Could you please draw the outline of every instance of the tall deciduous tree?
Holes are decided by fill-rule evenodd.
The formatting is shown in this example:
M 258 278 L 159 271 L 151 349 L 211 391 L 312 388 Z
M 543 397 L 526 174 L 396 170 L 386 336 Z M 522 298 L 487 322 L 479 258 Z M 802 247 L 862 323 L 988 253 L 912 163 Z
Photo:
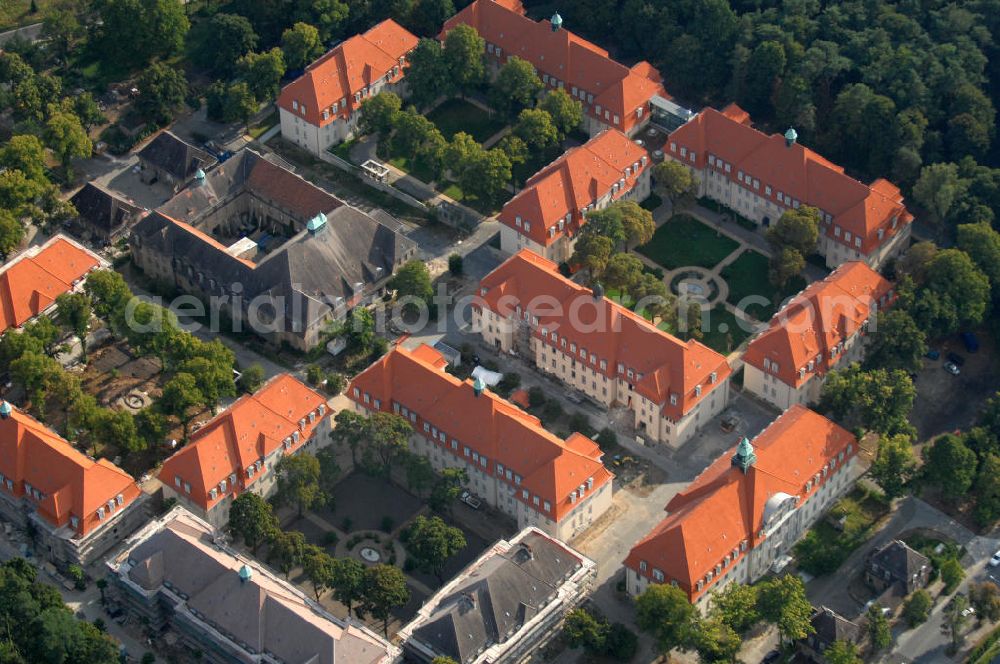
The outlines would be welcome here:
M 324 497 L 319 485 L 320 469 L 319 460 L 314 456 L 305 452 L 282 457 L 274 468 L 277 475 L 277 494 L 284 500 L 291 502 L 296 505 L 299 516 L 316 504 L 322 504 Z
M 857 647 L 853 642 L 845 640 L 836 640 L 823 653 L 823 657 L 828 664 L 862 664 L 863 660 L 861 658 Z
M 757 608 L 758 594 L 757 587 L 738 583 L 730 583 L 721 591 L 713 593 L 712 600 L 712 614 L 739 634 L 745 633 L 762 618 Z
M 256 556 L 259 545 L 269 539 L 272 532 L 278 529 L 278 522 L 269 503 L 259 495 L 250 491 L 245 491 L 234 499 L 230 508 L 228 530 L 235 536 L 239 536 Z
M 504 117 L 511 119 L 517 116 L 520 111 L 534 106 L 537 96 L 542 89 L 542 83 L 533 65 L 529 62 L 516 56 L 511 56 L 500 69 L 492 85 L 489 95 L 491 106 Z
M 440 97 L 446 95 L 453 89 L 455 82 L 451 79 L 441 43 L 434 39 L 421 39 L 407 58 L 406 78 L 410 101 L 417 107 L 422 109 L 427 107 Z
M 466 540 L 461 529 L 447 525 L 438 515 L 427 518 L 421 515 L 416 518 L 407 531 L 406 547 L 418 569 L 434 575 L 440 584 L 444 582 L 443 573 L 444 567 L 450 558 L 466 547 Z
M 365 100 L 360 107 L 361 113 L 359 124 L 361 131 L 367 134 L 377 134 L 382 138 L 388 138 L 395 124 L 402 107 L 402 101 L 399 96 L 392 92 L 384 91 Z
M 367 418 L 351 410 L 340 410 L 335 417 L 336 426 L 333 430 L 332 434 L 334 442 L 347 445 L 351 451 L 352 465 L 356 466 L 358 462 L 357 453 L 367 439 L 368 425 Z
M 136 108 L 144 120 L 163 126 L 171 121 L 175 112 L 183 105 L 188 92 L 188 85 L 183 70 L 160 62 L 153 62 L 140 76 L 137 82 L 139 96 L 135 103 Z
M 811 622 L 812 607 L 806 597 L 804 585 L 798 576 L 788 575 L 767 580 L 759 585 L 758 608 L 763 618 L 777 626 L 781 640 L 794 640 L 804 638 L 814 632 Z
M 660 584 L 656 584 L 651 586 L 636 599 L 636 620 L 639 627 L 655 638 L 658 650 L 662 653 L 666 653 L 675 648 L 686 649 L 693 646 L 697 627 L 695 610 L 684 592 L 678 587 Z
M 523 140 L 530 148 L 540 151 L 545 151 L 555 146 L 559 140 L 559 132 L 553 121 L 552 116 L 547 112 L 541 109 L 523 109 L 519 115 L 513 129 L 514 134 Z
M 165 384 L 160 398 L 156 404 L 167 414 L 175 416 L 182 423 L 184 440 L 187 441 L 191 414 L 190 409 L 204 403 L 204 397 L 198 388 L 196 378 L 189 373 L 178 373 Z
M 236 65 L 237 74 L 246 82 L 254 98 L 258 100 L 268 100 L 276 97 L 280 88 L 280 82 L 286 71 L 286 65 L 283 52 L 280 48 L 275 47 L 265 52 L 259 53 L 251 52 L 239 58 Z
M 312 585 L 316 601 L 319 602 L 321 594 L 332 585 L 334 559 L 321 548 L 314 545 L 308 545 L 305 550 L 302 557 L 303 572 Z
M 239 59 L 256 48 L 259 39 L 248 19 L 240 15 L 224 13 L 217 13 L 209 20 L 199 23 L 191 35 L 192 44 L 191 55 L 195 63 L 221 76 L 230 76 L 235 70 Z
M 365 611 L 382 622 L 384 634 L 387 638 L 388 621 L 393 609 L 404 604 L 409 600 L 410 592 L 407 586 L 405 577 L 399 568 L 381 563 L 368 569 L 366 573 L 363 588 L 363 604 Z
M 348 618 L 354 614 L 354 605 L 363 600 L 365 594 L 366 568 L 361 562 L 352 558 L 334 559 L 331 565 L 329 582 L 335 598 L 348 608 Z
M 272 532 L 269 538 L 268 561 L 274 563 L 281 572 L 288 578 L 292 569 L 301 563 L 306 552 L 308 544 L 303 533 L 296 531 L 283 531 L 279 529 Z
M 287 67 L 291 70 L 301 69 L 310 63 L 322 53 L 323 48 L 317 28 L 309 24 L 300 21 L 295 23 L 292 27 L 287 29 L 282 33 L 281 46 Z
M 960 436 L 953 434 L 944 434 L 936 439 L 927 452 L 927 462 L 924 467 L 924 472 L 928 480 L 938 486 L 948 498 L 957 499 L 965 495 L 972 486 L 977 466 L 976 454 L 966 447 Z
M 485 41 L 472 26 L 461 24 L 449 31 L 444 41 L 443 58 L 450 78 L 461 93 L 466 94 L 485 80 L 486 74 L 484 58 Z
M 895 309 L 885 313 L 879 313 L 873 334 L 873 338 L 866 354 L 866 366 L 892 370 L 897 369 L 909 372 L 914 372 L 922 368 L 923 358 L 927 351 L 926 339 L 924 333 L 910 314 L 902 309 Z
M 913 454 L 911 438 L 903 433 L 893 436 L 880 436 L 878 452 L 875 460 L 870 468 L 870 475 L 879 485 L 887 497 L 891 500 L 903 494 L 907 483 L 913 475 L 916 466 L 916 462 Z
M 882 606 L 876 602 L 870 606 L 867 612 L 868 630 L 869 640 L 874 651 L 881 651 L 889 647 L 892 642 L 892 637 L 891 630 L 888 619 L 885 614 Z
M 606 268 L 614 250 L 614 245 L 612 240 L 606 237 L 594 234 L 581 234 L 574 248 L 574 252 L 570 259 L 570 264 L 580 266 L 588 270 L 592 282 L 599 279 Z
M 431 283 L 429 270 L 424 262 L 417 260 L 411 260 L 404 264 L 389 281 L 386 286 L 395 291 L 398 298 L 409 297 L 428 303 L 433 296 L 433 288 Z
M 699 185 L 698 181 L 691 169 L 681 163 L 671 160 L 666 160 L 657 165 L 652 172 L 657 188 L 671 204 L 671 208 L 675 209 L 680 203 L 692 200 L 696 197 Z
M 82 158 L 89 157 L 92 152 L 92 145 L 91 141 L 77 116 L 71 112 L 63 110 L 56 110 L 51 112 L 45 126 L 44 135 L 47 146 L 56 154 L 67 175 L 71 172 L 70 163 L 73 158 Z
M 546 93 L 539 104 L 538 108 L 549 113 L 561 139 L 579 128 L 583 121 L 583 111 L 582 104 L 577 100 L 573 98 L 563 88 L 556 88 Z

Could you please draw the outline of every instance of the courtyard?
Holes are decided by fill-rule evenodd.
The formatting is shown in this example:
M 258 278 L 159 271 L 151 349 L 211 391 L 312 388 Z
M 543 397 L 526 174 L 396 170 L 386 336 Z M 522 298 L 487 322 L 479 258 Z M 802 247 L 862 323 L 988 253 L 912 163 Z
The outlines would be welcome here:
M 637 248 L 637 251 L 669 270 L 689 266 L 695 266 L 711 269 L 739 247 L 736 241 L 688 215 L 677 214 L 659 227 L 650 242 Z
M 721 269 L 720 276 L 729 284 L 729 294 L 726 301 L 735 307 L 741 306 L 746 313 L 760 321 L 767 321 L 780 307 L 782 300 L 802 290 L 807 283 L 803 277 L 795 277 L 783 288 L 777 288 L 768 280 L 769 259 L 759 252 L 747 249 L 733 261 Z M 745 299 L 752 296 L 756 298 L 764 297 L 768 303 L 744 303 Z
M 477 142 L 482 143 L 504 128 L 505 124 L 478 106 L 464 99 L 452 98 L 443 102 L 425 116 L 438 127 L 445 139 L 450 141 L 457 133 L 464 132 L 472 136 Z

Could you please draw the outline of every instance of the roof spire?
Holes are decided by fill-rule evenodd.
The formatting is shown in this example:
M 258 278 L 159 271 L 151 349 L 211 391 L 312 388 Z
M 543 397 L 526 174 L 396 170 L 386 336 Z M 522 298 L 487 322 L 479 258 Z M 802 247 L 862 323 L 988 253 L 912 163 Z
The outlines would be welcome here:
M 557 11 L 552 17 L 550 21 L 551 23 L 551 28 L 553 32 L 558 31 L 561 27 L 563 23 L 563 19 Z
M 750 467 L 755 463 L 757 458 L 752 445 L 746 437 L 743 437 L 737 447 L 736 452 L 732 458 L 732 465 L 741 469 L 744 474 L 748 472 Z

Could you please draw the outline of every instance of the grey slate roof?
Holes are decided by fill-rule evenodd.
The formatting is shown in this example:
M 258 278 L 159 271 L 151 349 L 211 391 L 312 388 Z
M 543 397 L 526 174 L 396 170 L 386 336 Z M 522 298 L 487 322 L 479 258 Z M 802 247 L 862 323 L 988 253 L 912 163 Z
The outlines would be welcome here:
M 112 235 L 142 212 L 143 208 L 128 202 L 96 184 L 91 182 L 82 187 L 70 200 L 77 211 L 80 219 L 88 224 L 94 229 L 105 235 Z
M 251 561 L 251 577 L 247 582 L 242 580 L 238 570 L 248 563 L 215 546 L 206 523 L 201 529 L 195 526 L 187 515 L 169 521 L 129 552 L 128 578 L 149 592 L 157 592 L 164 588 L 179 596 L 199 622 L 216 630 L 251 653 L 269 652 L 283 662 L 319 664 L 374 664 L 388 659 L 386 645 L 371 633 L 337 622 L 318 612 L 289 586 Z
M 880 574 L 887 572 L 891 575 L 892 580 L 905 582 L 929 566 L 930 562 L 928 558 L 908 546 L 900 540 L 895 540 L 884 546 L 872 555 L 869 563 L 869 567 L 875 567 Z
M 824 647 L 828 646 L 837 641 L 849 641 L 855 643 L 859 642 L 861 637 L 861 629 L 859 625 L 845 618 L 831 609 L 821 606 L 812 616 L 811 623 L 815 631 L 814 638 L 816 643 Z
M 494 554 L 473 570 L 457 591 L 440 600 L 427 623 L 414 630 L 413 637 L 433 647 L 436 652 L 450 656 L 461 664 L 473 661 L 486 648 L 495 643 L 503 643 L 553 599 L 562 583 L 581 566 L 580 560 L 549 539 L 531 533 L 506 554 Z
M 180 181 L 185 181 L 193 177 L 198 169 L 207 169 L 217 160 L 208 153 L 184 141 L 169 131 L 163 131 L 145 146 L 138 154 L 139 159 L 145 161 L 158 168 L 170 174 Z

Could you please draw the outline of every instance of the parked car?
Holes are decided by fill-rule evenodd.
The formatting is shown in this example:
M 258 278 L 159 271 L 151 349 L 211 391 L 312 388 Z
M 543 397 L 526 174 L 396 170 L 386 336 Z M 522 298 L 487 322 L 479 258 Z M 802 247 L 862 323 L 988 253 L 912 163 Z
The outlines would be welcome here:
M 467 490 L 466 490 L 461 493 L 460 498 L 461 501 L 473 509 L 478 510 L 481 506 L 481 500 L 479 499 L 473 494 Z
M 946 356 L 947 361 L 952 363 L 960 367 L 964 365 L 965 361 L 964 357 L 954 352 L 949 352 Z
M 930 349 L 925 353 L 925 357 L 931 360 L 938 360 L 940 357 L 940 352 L 934 349 Z
M 960 374 L 960 368 L 951 362 L 946 362 L 944 365 L 944 369 L 949 373 L 956 376 Z
M 990 567 L 995 567 L 1000 566 L 1000 550 L 999 550 L 993 554 L 988 563 Z
M 967 352 L 974 353 L 979 350 L 979 341 L 975 334 L 971 332 L 965 332 L 960 335 Z

